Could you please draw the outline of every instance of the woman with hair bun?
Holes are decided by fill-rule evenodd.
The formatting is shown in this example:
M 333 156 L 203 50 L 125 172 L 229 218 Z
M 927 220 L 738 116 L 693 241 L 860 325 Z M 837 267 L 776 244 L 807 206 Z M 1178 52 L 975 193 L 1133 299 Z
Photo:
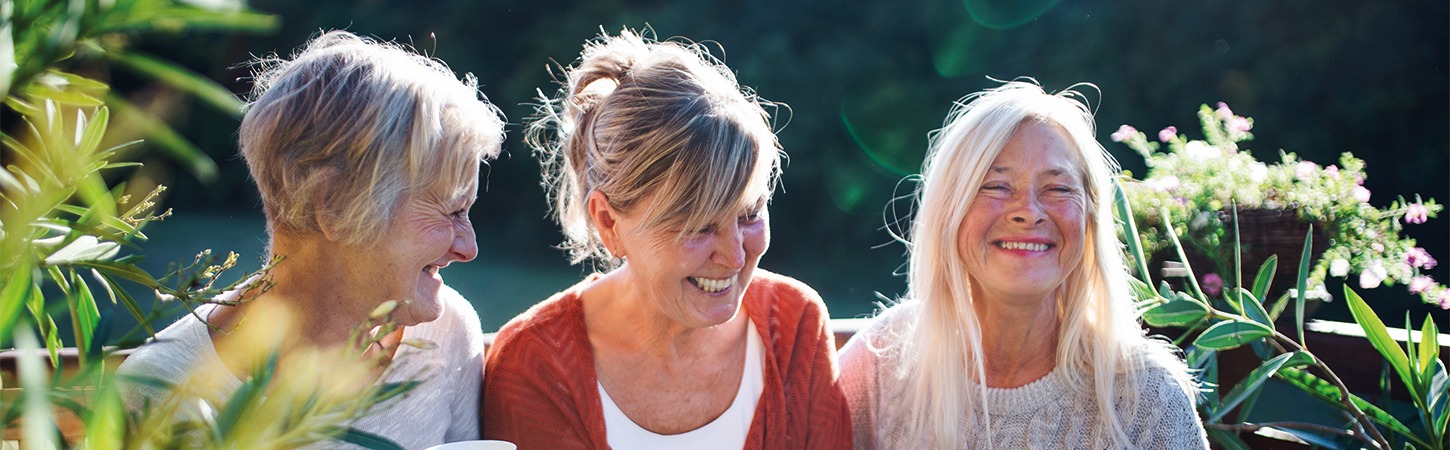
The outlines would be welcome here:
M 503 326 L 487 356 L 482 419 L 485 438 L 512 441 L 525 448 L 849 448 L 849 413 L 838 384 L 833 340 L 825 307 L 818 294 L 801 282 L 756 267 L 770 240 L 767 206 L 779 173 L 779 148 L 761 101 L 737 84 L 732 73 L 696 44 L 650 40 L 626 29 L 618 36 L 604 35 L 587 45 L 556 99 L 546 99 L 529 131 L 574 264 L 591 259 L 606 268 L 537 305 Z
M 841 350 L 842 384 L 851 406 L 856 448 L 948 448 L 1049 449 L 1110 448 L 1199 449 L 1208 445 L 1194 408 L 1195 389 L 1184 363 L 1169 344 L 1146 337 L 1130 298 L 1128 280 L 1110 207 L 1116 163 L 1094 138 L 1092 113 L 1073 91 L 1050 95 L 1033 82 L 1016 81 L 965 97 L 932 138 L 916 198 L 918 206 L 908 238 L 909 266 L 907 299 L 885 311 Z

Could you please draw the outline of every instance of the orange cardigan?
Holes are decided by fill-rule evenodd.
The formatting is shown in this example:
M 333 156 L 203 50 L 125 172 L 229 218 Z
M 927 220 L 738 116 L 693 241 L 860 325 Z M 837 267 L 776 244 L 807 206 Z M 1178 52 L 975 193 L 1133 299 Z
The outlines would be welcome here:
M 597 277 L 591 277 L 535 306 L 510 321 L 499 332 L 486 357 L 481 421 L 484 439 L 499 439 L 517 443 L 520 449 L 608 449 L 592 351 L 585 326 L 580 291 Z M 764 386 L 746 441 L 745 449 L 851 449 L 852 430 L 849 411 L 840 387 L 833 334 L 829 331 L 827 310 L 817 293 L 799 281 L 758 269 L 743 299 L 744 309 L 762 336 L 765 347 Z

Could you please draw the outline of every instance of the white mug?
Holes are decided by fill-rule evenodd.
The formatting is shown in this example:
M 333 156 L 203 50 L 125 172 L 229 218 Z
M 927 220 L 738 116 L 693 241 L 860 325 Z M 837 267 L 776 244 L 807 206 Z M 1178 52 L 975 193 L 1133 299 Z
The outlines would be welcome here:
M 434 446 L 428 448 L 425 450 L 516 450 L 517 446 L 513 443 L 499 440 L 472 440 L 468 441 L 463 441 L 447 443 Z

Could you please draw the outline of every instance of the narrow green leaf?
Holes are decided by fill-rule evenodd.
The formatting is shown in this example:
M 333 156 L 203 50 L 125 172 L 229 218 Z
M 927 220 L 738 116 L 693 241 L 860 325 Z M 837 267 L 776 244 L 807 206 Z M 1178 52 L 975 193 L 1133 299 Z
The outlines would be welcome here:
M 123 448 L 126 428 L 126 413 L 122 399 L 114 383 L 109 383 L 102 387 L 89 405 L 88 413 L 82 416 L 85 420 L 86 428 L 86 440 L 89 448 Z
M 107 129 L 109 118 L 109 108 L 101 107 L 96 111 L 87 124 L 81 137 L 77 145 L 77 152 L 82 155 L 86 155 L 91 156 L 95 154 Z
M 18 376 L 24 399 L 24 420 L 22 424 L 21 434 L 28 448 L 56 448 L 54 429 L 55 424 L 48 396 L 50 389 L 45 368 L 39 356 L 40 344 L 29 327 L 20 327 L 16 332 L 14 337 L 17 348 L 20 352 L 17 358 Z
M 1126 243 L 1134 260 L 1132 266 L 1137 272 L 1137 276 L 1146 281 L 1151 281 L 1151 274 L 1148 269 L 1147 262 L 1132 212 L 1130 202 L 1125 193 L 1120 182 L 1115 177 L 1113 181 L 1114 191 L 1114 204 L 1117 214 L 1123 225 Z
M 337 438 L 338 440 L 374 450 L 404 450 L 403 447 L 381 436 L 360 430 L 352 427 L 347 427 Z
M 80 349 L 89 348 L 92 344 L 92 340 L 100 319 L 100 315 L 93 295 L 84 278 L 73 275 L 72 279 L 76 294 L 73 298 L 72 313 L 74 319 L 73 328 L 77 338 L 76 347 Z
M 1198 298 L 1207 300 L 1207 298 L 1198 282 L 1196 274 L 1190 264 L 1176 231 L 1172 225 L 1165 220 L 1164 227 L 1168 235 L 1179 260 L 1183 262 L 1184 266 L 1190 286 L 1193 288 L 1193 292 Z M 1166 208 L 1160 208 L 1160 215 L 1165 218 L 1170 217 Z
M 1210 440 L 1218 444 L 1222 448 L 1228 450 L 1253 450 L 1249 445 L 1235 434 L 1224 430 L 1216 429 L 1209 429 L 1205 431 Z
M 1341 403 L 1342 393 L 1338 387 L 1303 370 L 1294 368 L 1284 368 L 1277 373 L 1276 377 L 1300 389 L 1311 396 L 1331 406 L 1347 411 L 1347 407 Z M 1357 407 L 1373 422 L 1386 428 L 1412 441 L 1416 445 L 1423 448 L 1433 448 L 1413 432 L 1398 419 L 1376 406 L 1351 393 L 1350 400 Z
M 1269 255 L 1261 266 L 1255 278 L 1254 285 L 1252 291 L 1255 297 L 1263 301 L 1267 301 L 1266 296 L 1272 284 L 1272 280 L 1276 273 L 1278 259 L 1277 255 Z
M 0 294 L 0 344 L 13 338 L 13 331 L 18 320 L 24 310 L 24 306 L 28 303 L 26 296 L 32 289 L 34 272 L 28 265 L 22 263 L 14 266 Z
M 107 52 L 110 59 L 123 67 L 154 78 L 196 96 L 203 101 L 220 111 L 237 118 L 241 117 L 243 103 L 238 97 L 218 83 L 172 62 L 136 52 Z
M 217 176 L 217 166 L 207 155 L 164 122 L 136 108 L 118 96 L 107 95 L 107 104 L 114 109 L 118 119 L 137 124 L 140 129 L 145 133 L 148 143 L 156 145 L 173 159 L 187 168 L 197 179 L 206 183 L 214 182 Z
M 1217 350 L 1226 350 L 1236 348 L 1256 340 L 1272 335 L 1272 330 L 1259 323 L 1246 321 L 1232 320 L 1226 320 L 1215 324 L 1207 329 L 1195 340 L 1194 345 Z
M 95 236 L 83 235 L 45 258 L 44 264 L 48 266 L 61 266 L 87 262 L 108 260 L 119 252 L 119 243 L 98 240 Z
M 1427 315 L 1420 330 L 1419 352 L 1419 371 L 1423 374 L 1427 374 L 1432 365 L 1439 357 L 1438 329 L 1431 316 Z
M 1219 410 L 1207 419 L 1204 423 L 1218 423 L 1228 412 L 1241 403 L 1249 396 L 1258 392 L 1264 383 L 1295 357 L 1297 353 L 1285 353 L 1263 362 L 1260 366 L 1246 375 L 1242 381 L 1223 397 L 1222 404 Z
M 1307 349 L 1307 345 L 1303 328 L 1304 320 L 1304 309 L 1309 271 L 1312 258 L 1313 225 L 1310 225 L 1306 235 L 1297 276 L 1295 303 L 1295 322 L 1300 346 Z
M 1191 298 L 1180 297 L 1159 304 L 1143 312 L 1142 317 L 1145 322 L 1155 327 L 1188 326 L 1205 319 L 1210 314 L 1207 306 Z
M 143 270 L 131 264 L 122 264 L 111 261 L 97 260 L 91 261 L 81 261 L 76 263 L 77 266 L 93 268 L 98 269 L 104 273 L 125 278 L 138 283 L 145 287 L 153 289 L 159 287 L 155 278 Z
M 1238 288 L 1237 292 L 1245 317 L 1272 329 L 1274 329 L 1273 321 L 1257 297 L 1251 292 L 1242 288 Z
M 1418 397 L 1422 394 L 1414 391 L 1417 385 L 1415 373 L 1411 369 L 1407 355 L 1397 342 L 1389 336 L 1386 326 L 1361 297 L 1349 286 L 1344 286 L 1346 301 L 1355 320 L 1365 332 L 1367 338 L 1373 346 L 1386 360 L 1411 392 L 1413 397 Z
M 1429 407 L 1430 421 L 1433 425 L 1432 430 L 1433 435 L 1443 440 L 1446 435 L 1447 427 L 1450 423 L 1450 380 L 1443 362 L 1435 360 L 1429 375 L 1430 385 L 1429 393 L 1426 403 Z
M 257 33 L 274 31 L 280 24 L 280 19 L 274 15 L 245 10 L 237 11 L 220 11 L 189 7 L 173 7 L 164 9 L 158 8 L 149 15 L 136 15 L 134 19 L 113 24 L 102 31 L 156 31 L 177 32 L 196 29 L 210 29 L 237 32 L 248 32 Z

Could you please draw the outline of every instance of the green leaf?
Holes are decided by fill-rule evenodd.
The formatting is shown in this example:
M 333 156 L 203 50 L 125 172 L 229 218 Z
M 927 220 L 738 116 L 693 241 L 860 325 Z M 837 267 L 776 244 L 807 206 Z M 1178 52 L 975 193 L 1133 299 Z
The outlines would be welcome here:
M 1348 408 L 1341 402 L 1343 393 L 1338 387 L 1303 370 L 1295 368 L 1283 368 L 1277 373 L 1276 377 L 1300 389 L 1311 396 L 1327 404 L 1348 412 Z M 1350 400 L 1357 407 L 1373 422 L 1386 428 L 1412 441 L 1415 445 L 1426 448 L 1432 447 L 1396 418 L 1378 407 L 1350 393 Z
M 14 338 L 19 353 L 16 363 L 18 375 L 24 398 L 24 420 L 22 424 L 21 434 L 28 448 L 56 448 L 53 411 L 47 394 L 50 392 L 49 379 L 39 354 L 40 344 L 29 327 L 17 328 Z
M 1209 429 L 1205 431 L 1210 440 L 1220 445 L 1223 449 L 1230 450 L 1253 450 L 1250 446 L 1235 434 L 1224 430 L 1216 429 Z
M 1224 396 L 1219 410 L 1207 419 L 1204 423 L 1218 423 L 1228 412 L 1241 403 L 1249 396 L 1258 392 L 1264 383 L 1288 363 L 1295 361 L 1303 362 L 1305 358 L 1313 359 L 1306 355 L 1300 356 L 1300 352 L 1294 353 L 1285 353 L 1264 362 L 1258 367 L 1245 376 L 1243 380 Z
M 374 450 L 404 450 L 403 447 L 381 436 L 363 431 L 352 427 L 347 427 L 337 438 L 338 440 Z
M 50 266 L 59 266 L 70 265 L 85 262 L 109 260 L 119 252 L 119 243 L 99 240 L 94 236 L 88 235 L 83 235 L 45 258 L 44 264 Z
M 1181 326 L 1188 326 L 1196 323 L 1208 317 L 1209 313 L 1207 306 L 1194 299 L 1183 297 L 1178 297 L 1159 304 L 1143 312 L 1141 317 L 1149 324 L 1156 327 Z
M 1373 346 L 1386 360 L 1399 376 L 1401 380 L 1411 392 L 1412 397 L 1419 397 L 1423 394 L 1416 392 L 1418 374 L 1412 370 L 1407 355 L 1397 342 L 1389 336 L 1386 326 L 1361 297 L 1349 286 L 1345 286 L 1344 290 L 1349 308 L 1355 320 L 1365 332 L 1367 338 Z
M 1147 262 L 1133 216 L 1130 203 L 1119 181 L 1116 177 L 1113 181 L 1114 191 L 1114 203 L 1118 218 L 1122 221 L 1127 245 L 1134 260 L 1132 266 L 1143 280 L 1151 280 L 1151 275 L 1147 266 Z
M 1427 315 L 1420 330 L 1419 355 L 1419 371 L 1423 374 L 1427 374 L 1434 361 L 1438 360 L 1440 346 L 1438 340 L 1438 330 L 1436 325 L 1431 316 Z
M 0 291 L 0 344 L 13 338 L 13 330 L 27 303 L 26 298 L 27 294 L 31 292 L 33 281 L 34 271 L 26 264 L 17 264 L 9 275 L 8 279 Z
M 1251 292 L 1242 288 L 1237 289 L 1239 301 L 1246 317 L 1271 329 L 1274 329 L 1273 321 L 1258 298 Z
M 81 261 L 75 265 L 80 266 L 98 269 L 104 273 L 125 278 L 138 283 L 145 287 L 153 289 L 159 287 L 157 281 L 148 273 L 132 264 L 123 264 L 110 261 L 97 260 L 93 261 Z
M 197 179 L 206 183 L 215 182 L 217 175 L 217 166 L 207 155 L 164 122 L 136 108 L 118 96 L 108 95 L 107 102 L 115 111 L 118 118 L 137 125 L 145 134 L 148 143 L 156 145 L 174 160 L 186 167 Z
M 1180 261 L 1184 262 L 1184 268 L 1187 273 L 1189 284 L 1193 289 L 1193 292 L 1198 298 L 1207 300 L 1207 298 L 1198 282 L 1196 274 L 1190 264 L 1187 263 L 1188 259 L 1176 231 L 1172 225 L 1165 221 L 1164 227 Z M 1160 215 L 1163 217 L 1170 217 L 1166 208 L 1160 207 Z
M 1215 324 L 1207 329 L 1195 340 L 1193 345 L 1204 347 L 1216 350 L 1226 350 L 1236 348 L 1253 341 L 1272 335 L 1272 330 L 1259 323 L 1246 321 L 1232 320 L 1226 320 Z
M 1265 300 L 1272 283 L 1272 280 L 1276 273 L 1278 259 L 1277 255 L 1269 255 L 1261 266 L 1255 278 L 1252 291 L 1255 297 L 1262 301 Z
M 252 11 L 225 11 L 211 10 L 192 7 L 172 7 L 163 9 L 159 8 L 149 15 L 137 15 L 135 19 L 115 24 L 101 31 L 155 31 L 178 32 L 186 30 L 203 29 L 258 33 L 274 31 L 281 24 L 278 16 Z
M 1295 320 L 1300 346 L 1307 349 L 1303 327 L 1304 321 L 1304 309 L 1310 265 L 1312 258 L 1313 225 L 1310 225 L 1306 235 L 1297 276 L 1295 304 Z
M 93 295 L 84 279 L 72 273 L 72 279 L 76 294 L 73 298 L 72 313 L 74 332 L 77 338 L 76 347 L 80 349 L 85 349 L 91 346 L 95 331 L 99 323 L 100 315 Z
M 89 448 L 123 448 L 126 428 L 126 413 L 122 399 L 114 383 L 109 383 L 99 390 L 98 394 L 89 405 L 89 412 L 84 416 L 86 427 L 86 433 L 85 438 Z
M 1439 437 L 1443 440 L 1447 430 L 1447 425 L 1450 425 L 1450 380 L 1443 362 L 1435 359 L 1429 376 L 1430 384 L 1426 404 L 1428 405 L 1430 421 L 1433 425 L 1432 430 L 1433 435 Z
M 195 96 L 218 110 L 237 118 L 241 118 L 243 102 L 235 95 L 220 84 L 174 63 L 137 52 L 108 52 L 107 54 L 113 61 L 126 68 L 154 78 Z

